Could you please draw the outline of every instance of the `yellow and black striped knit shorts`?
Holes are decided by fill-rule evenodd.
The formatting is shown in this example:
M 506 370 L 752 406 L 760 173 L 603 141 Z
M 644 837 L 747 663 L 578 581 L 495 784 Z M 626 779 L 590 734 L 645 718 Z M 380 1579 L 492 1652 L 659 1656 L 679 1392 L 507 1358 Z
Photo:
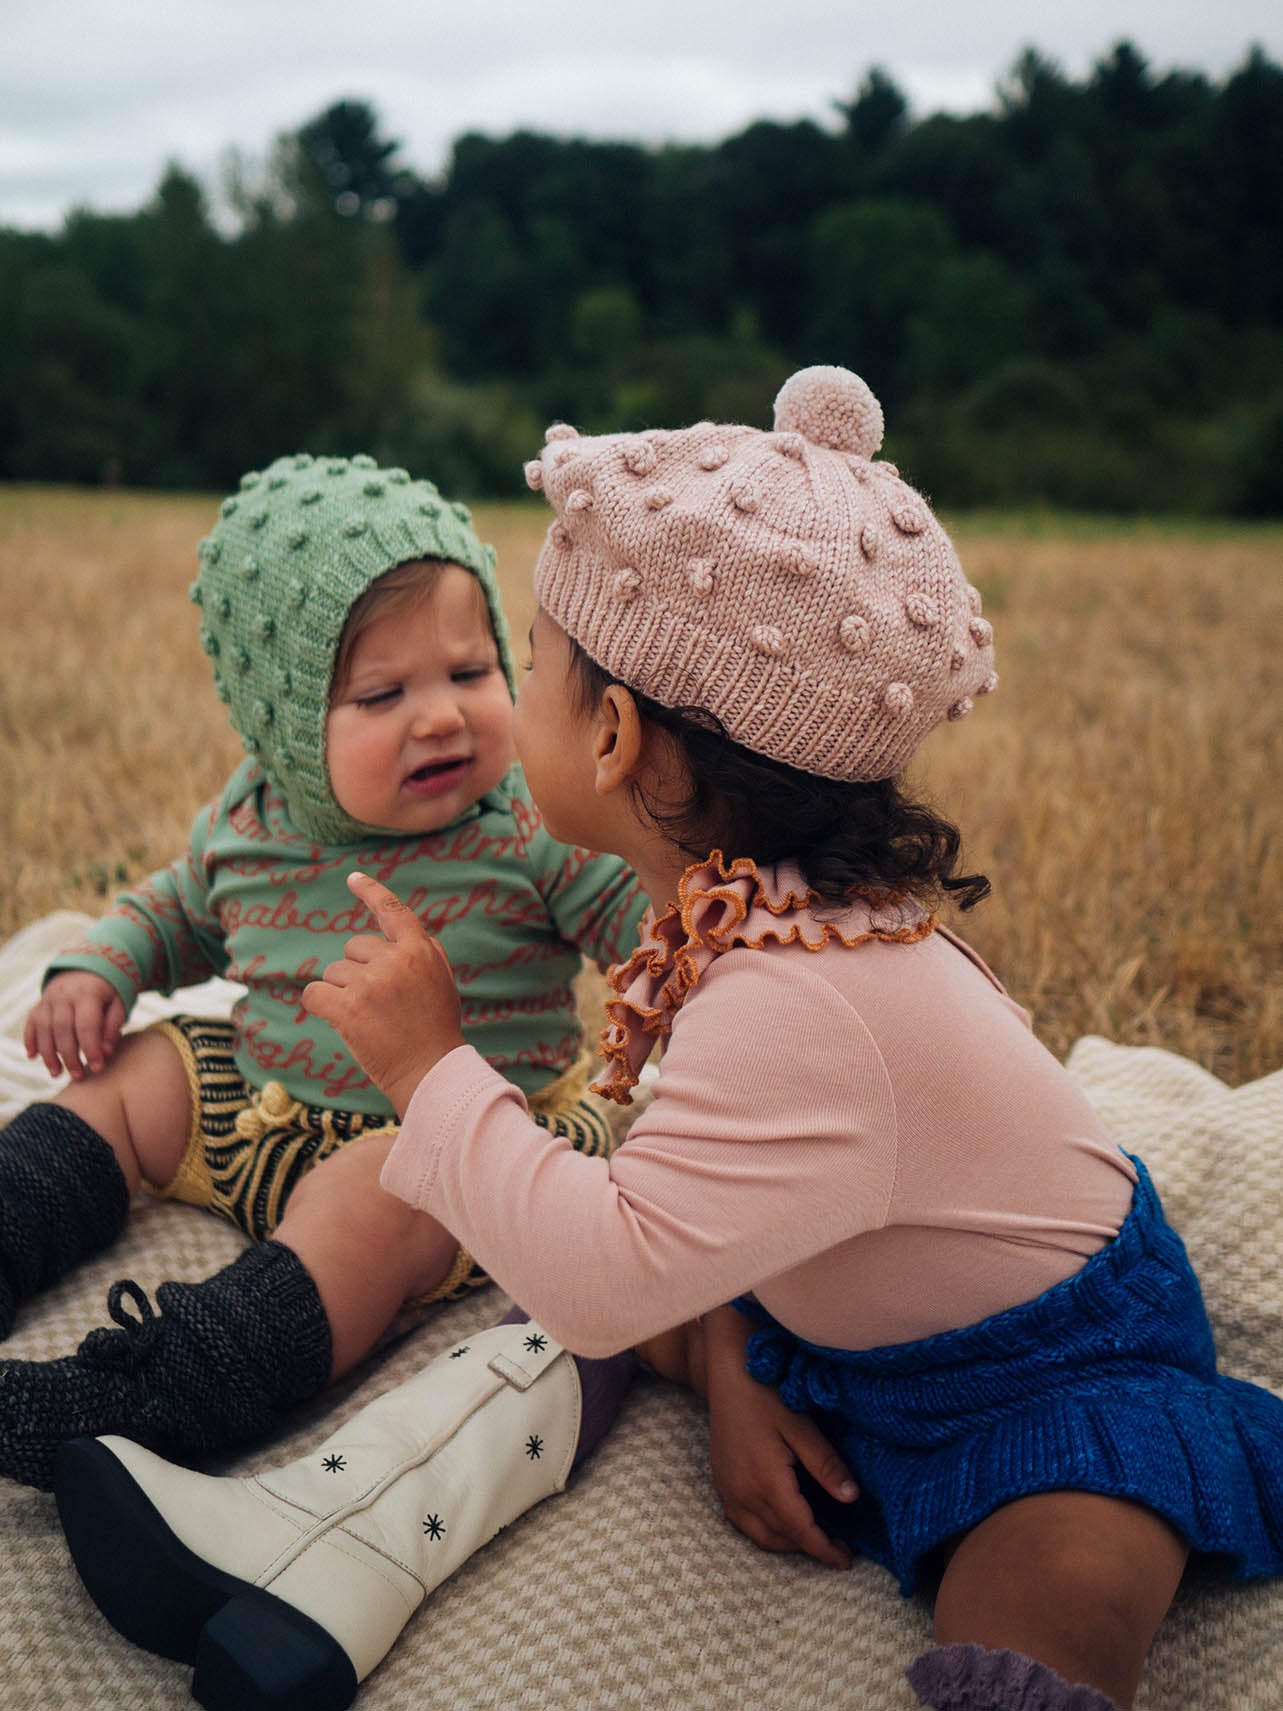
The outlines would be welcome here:
M 184 1062 L 192 1098 L 192 1122 L 182 1162 L 172 1180 L 154 1193 L 216 1212 L 256 1241 L 273 1234 L 293 1189 L 305 1173 L 338 1149 L 359 1138 L 395 1137 L 397 1124 L 377 1115 L 335 1110 L 295 1100 L 278 1081 L 257 1089 L 244 1080 L 235 1062 L 237 1030 L 230 1021 L 179 1015 L 151 1025 L 169 1039 Z M 617 1108 L 587 1091 L 592 1065 L 587 1055 L 570 1070 L 527 1099 L 531 1118 L 588 1156 L 608 1156 L 618 1140 Z M 461 1297 L 490 1279 L 461 1247 L 444 1281 L 414 1305 Z

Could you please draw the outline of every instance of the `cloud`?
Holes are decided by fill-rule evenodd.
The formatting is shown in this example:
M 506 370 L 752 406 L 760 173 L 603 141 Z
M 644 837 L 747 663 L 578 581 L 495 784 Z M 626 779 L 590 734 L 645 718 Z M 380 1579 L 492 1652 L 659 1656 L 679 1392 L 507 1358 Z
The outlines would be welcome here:
M 1036 19 L 1023 0 L 990 0 L 984 7 L 903 0 L 893 8 L 828 0 L 648 0 L 626 7 L 597 0 L 562 0 L 555 6 L 488 0 L 453 7 L 410 0 L 354 8 L 348 0 L 134 0 L 117 7 L 93 0 L 8 0 L 0 82 L 0 221 L 52 225 L 72 200 L 119 208 L 137 207 L 149 196 L 168 157 L 211 180 L 227 147 L 262 156 L 274 138 L 345 95 L 371 100 L 387 134 L 401 138 L 405 161 L 427 174 L 441 168 L 452 138 L 469 129 L 501 134 L 519 126 L 595 136 L 708 141 L 758 118 L 831 120 L 833 100 L 849 98 L 873 63 L 887 68 L 918 110 L 982 108 L 1023 47 L 1032 44 L 1078 78 L 1121 37 L 1131 37 L 1160 71 L 1174 64 L 1223 75 L 1257 39 L 1277 58 L 1283 50 L 1283 18 L 1274 0 L 1086 0 Z

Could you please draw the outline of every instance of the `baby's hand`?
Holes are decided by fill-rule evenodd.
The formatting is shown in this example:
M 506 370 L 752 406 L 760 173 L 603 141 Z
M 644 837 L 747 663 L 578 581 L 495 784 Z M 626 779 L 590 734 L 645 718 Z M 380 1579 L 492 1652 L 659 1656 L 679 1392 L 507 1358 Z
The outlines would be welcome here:
M 327 967 L 323 980 L 308 984 L 301 995 L 305 1009 L 335 1027 L 367 1075 L 385 1093 L 401 1117 L 420 1081 L 442 1056 L 463 1043 L 460 1002 L 446 953 L 410 909 L 386 887 L 368 875 L 353 872 L 348 878 L 349 889 L 370 909 L 384 936 L 362 935 L 348 940 L 344 959 Z
M 711 1340 L 708 1350 L 708 1387 L 711 1463 L 714 1482 L 728 1520 L 762 1549 L 779 1552 L 804 1552 L 828 1567 L 850 1568 L 850 1551 L 824 1534 L 800 1489 L 795 1469 L 799 1462 L 834 1498 L 847 1503 L 858 1495 L 855 1483 L 834 1447 L 808 1416 L 790 1411 L 773 1388 L 756 1382 L 743 1368 L 741 1336 L 739 1359 L 719 1359 Z
M 24 1045 L 28 1058 L 40 1057 L 51 1076 L 57 1076 L 64 1067 L 75 1082 L 102 1070 L 115 1051 L 126 1017 L 124 1002 L 105 978 L 86 970 L 66 970 L 51 976 L 24 1026 Z

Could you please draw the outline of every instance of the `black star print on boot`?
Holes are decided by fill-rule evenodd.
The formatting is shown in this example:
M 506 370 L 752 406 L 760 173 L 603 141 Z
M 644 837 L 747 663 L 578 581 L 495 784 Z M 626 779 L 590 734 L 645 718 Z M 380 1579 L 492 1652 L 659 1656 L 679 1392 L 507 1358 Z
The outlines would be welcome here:
M 464 1345 L 451 1352 L 449 1358 L 452 1360 L 457 1359 L 470 1352 L 469 1345 Z
M 424 1533 L 433 1540 L 438 1540 L 444 1536 L 446 1529 L 440 1518 L 434 1514 L 428 1514 L 423 1523 Z
M 344 1457 L 340 1454 L 331 1454 L 323 1459 L 322 1466 L 326 1472 L 336 1472 L 343 1471 L 346 1466 Z
M 529 1459 L 540 1459 L 543 1449 L 543 1439 L 537 1435 L 532 1434 L 526 1441 L 526 1453 Z
M 525 1339 L 524 1345 L 527 1350 L 534 1352 L 543 1352 L 547 1346 L 547 1338 L 539 1333 L 533 1333 Z

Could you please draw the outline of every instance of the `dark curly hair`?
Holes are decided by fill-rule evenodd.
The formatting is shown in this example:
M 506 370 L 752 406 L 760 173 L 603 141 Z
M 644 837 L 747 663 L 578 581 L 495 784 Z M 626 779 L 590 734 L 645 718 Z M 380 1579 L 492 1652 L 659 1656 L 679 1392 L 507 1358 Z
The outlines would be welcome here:
M 947 898 L 967 911 L 991 893 L 986 875 L 958 873 L 962 838 L 956 826 L 907 794 L 897 777 L 856 783 L 825 779 L 757 754 L 732 741 L 714 715 L 695 707 L 669 708 L 629 688 L 643 717 L 668 735 L 685 762 L 690 789 L 668 799 L 633 785 L 639 807 L 694 860 L 702 860 L 716 847 L 729 859 L 745 857 L 765 865 L 792 858 L 825 907 L 842 908 L 857 894 L 908 896 L 929 907 Z M 580 711 L 589 712 L 609 685 L 619 682 L 598 664 L 570 637 L 572 676 Z

